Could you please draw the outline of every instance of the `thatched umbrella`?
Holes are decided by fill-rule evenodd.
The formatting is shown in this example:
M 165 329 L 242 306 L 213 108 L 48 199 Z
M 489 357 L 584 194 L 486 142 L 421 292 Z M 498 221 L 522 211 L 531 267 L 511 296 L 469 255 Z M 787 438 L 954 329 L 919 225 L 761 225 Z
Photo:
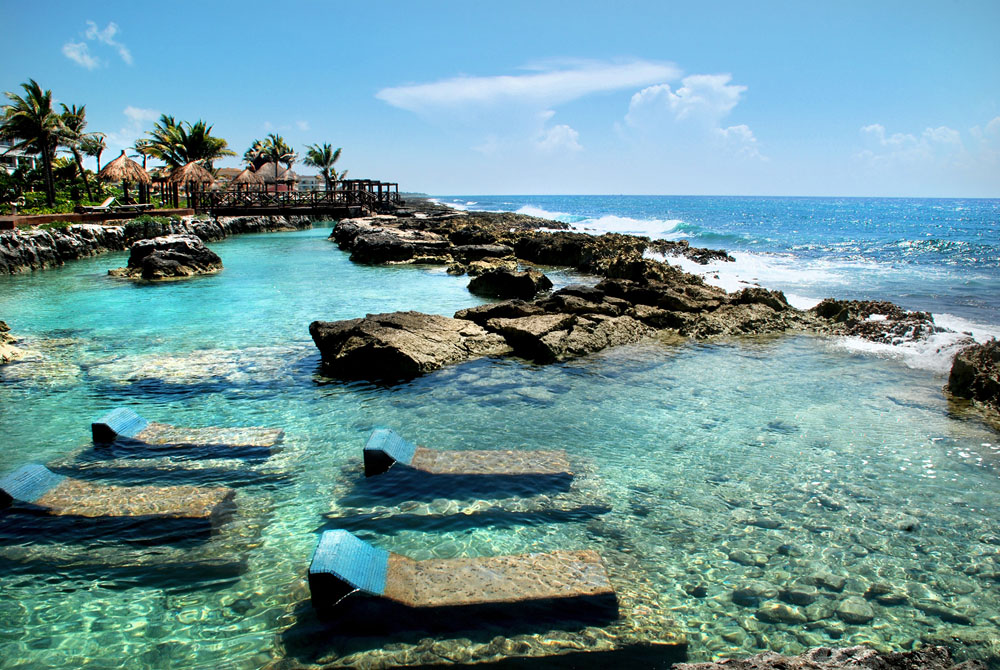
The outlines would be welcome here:
M 247 169 L 245 169 L 235 177 L 230 183 L 235 186 L 236 186 L 237 190 L 245 189 L 249 190 L 250 186 L 261 186 L 265 184 L 265 179 L 259 174 Z
M 265 183 L 275 185 L 275 192 L 277 192 L 279 183 L 292 183 L 298 181 L 298 176 L 289 169 L 281 166 L 280 163 L 268 162 L 261 166 L 256 170 L 256 174 L 262 177 Z
M 142 166 L 128 158 L 123 149 L 120 156 L 104 166 L 98 174 L 98 178 L 103 181 L 122 181 L 123 198 L 128 204 L 128 184 L 135 181 L 139 186 L 140 200 L 144 202 L 148 201 L 147 192 L 143 187 L 151 184 L 151 179 Z
M 179 168 L 175 169 L 171 174 L 168 180 L 171 184 L 185 184 L 188 200 L 188 205 L 191 206 L 191 197 L 194 191 L 203 187 L 203 185 L 214 183 L 215 179 L 211 172 L 195 161 L 192 161 Z

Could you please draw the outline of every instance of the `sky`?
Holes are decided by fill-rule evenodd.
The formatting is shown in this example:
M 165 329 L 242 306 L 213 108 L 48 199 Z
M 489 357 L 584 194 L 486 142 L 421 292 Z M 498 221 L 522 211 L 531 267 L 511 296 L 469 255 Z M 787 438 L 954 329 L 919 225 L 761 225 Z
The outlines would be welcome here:
M 277 132 L 303 156 L 307 144 L 328 143 L 344 149 L 338 166 L 354 177 L 399 182 L 401 190 L 444 195 L 533 194 L 596 194 L 1000 197 L 1000 1 L 730 2 L 545 2 L 303 2 L 75 2 L 0 0 L 4 53 L 0 61 L 0 90 L 21 92 L 20 85 L 32 77 L 60 103 L 86 105 L 89 130 L 107 133 L 107 160 L 145 135 L 162 112 L 191 123 L 203 118 L 241 156 L 254 140 Z M 237 167 L 239 156 L 215 165 Z M 299 162 L 296 172 L 316 173 Z

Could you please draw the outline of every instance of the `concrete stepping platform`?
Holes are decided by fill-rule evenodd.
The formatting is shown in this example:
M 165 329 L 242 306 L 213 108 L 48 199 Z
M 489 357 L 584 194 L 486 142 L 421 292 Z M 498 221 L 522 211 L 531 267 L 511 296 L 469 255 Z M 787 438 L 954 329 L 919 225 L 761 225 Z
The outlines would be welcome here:
M 331 530 L 323 533 L 312 557 L 309 572 L 309 583 L 313 606 L 320 610 L 329 610 L 356 594 L 384 601 L 420 613 L 420 617 L 438 614 L 449 617 L 460 611 L 470 615 L 482 607 L 493 613 L 504 607 L 516 613 L 526 604 L 544 608 L 550 616 L 559 610 L 596 613 L 612 618 L 617 616 L 617 599 L 599 554 L 591 550 L 474 558 L 438 559 L 418 561 L 374 547 L 344 530 Z
M 563 450 L 543 451 L 489 450 L 433 450 L 418 446 L 406 440 L 390 429 L 378 428 L 373 431 L 364 448 L 364 460 L 366 477 L 383 474 L 395 465 L 402 465 L 427 474 L 453 476 L 522 476 L 571 478 L 573 474 L 566 454 Z
M 217 457 L 222 454 L 227 454 L 231 457 L 267 457 L 280 448 L 279 443 L 285 434 L 282 429 L 259 427 L 210 427 L 198 428 L 182 427 L 149 421 L 128 408 L 115 408 L 92 423 L 93 440 L 96 445 L 126 448 L 126 452 L 136 452 L 162 450 L 185 453 L 188 458 Z
M 214 521 L 233 509 L 234 490 L 225 487 L 161 486 L 112 486 L 75 479 L 54 473 L 42 465 L 33 464 L 24 466 L 0 480 L 0 509 L 8 508 L 16 502 L 29 504 L 32 508 L 50 516 L 89 518 L 117 517 L 163 519 L 182 519 Z

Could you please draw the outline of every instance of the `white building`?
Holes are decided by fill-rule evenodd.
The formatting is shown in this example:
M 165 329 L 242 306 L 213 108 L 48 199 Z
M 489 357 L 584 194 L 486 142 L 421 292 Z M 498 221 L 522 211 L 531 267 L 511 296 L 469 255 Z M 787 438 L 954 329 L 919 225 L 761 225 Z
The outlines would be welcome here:
M 325 191 L 325 181 L 322 175 L 298 175 L 298 191 Z
M 12 145 L 10 141 L 0 139 L 0 168 L 4 169 L 9 173 L 13 173 L 20 165 L 27 165 L 29 169 L 34 169 L 40 161 L 40 157 L 36 154 L 27 152 L 19 149 L 12 149 Z

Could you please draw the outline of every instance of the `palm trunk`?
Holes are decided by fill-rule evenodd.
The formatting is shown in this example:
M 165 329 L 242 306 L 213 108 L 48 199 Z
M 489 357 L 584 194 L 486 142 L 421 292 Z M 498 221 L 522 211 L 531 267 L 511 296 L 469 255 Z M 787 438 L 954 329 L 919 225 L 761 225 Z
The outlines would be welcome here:
M 103 196 L 103 193 L 101 183 L 99 176 L 101 169 L 100 160 L 102 151 L 98 151 L 95 156 L 96 160 L 97 169 L 96 184 L 97 193 L 99 198 Z
M 46 196 L 47 206 L 51 208 L 55 205 L 55 198 L 54 183 L 52 173 L 52 162 L 49 143 L 47 138 L 41 142 L 43 166 L 45 180 Z
M 89 201 L 93 201 L 93 196 L 82 162 L 82 156 L 77 148 L 73 147 L 72 150 L 79 172 L 87 193 L 87 197 Z

